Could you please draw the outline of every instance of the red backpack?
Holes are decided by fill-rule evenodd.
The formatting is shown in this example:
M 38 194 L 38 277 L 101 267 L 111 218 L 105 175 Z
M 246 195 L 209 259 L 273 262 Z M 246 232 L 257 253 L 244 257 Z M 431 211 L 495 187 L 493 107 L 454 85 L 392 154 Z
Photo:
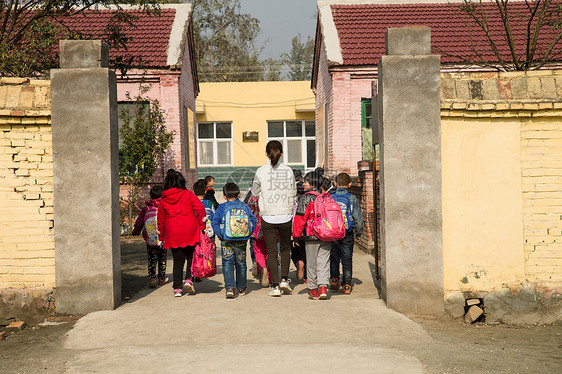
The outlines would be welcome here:
M 346 229 L 340 205 L 335 201 L 334 201 L 329 193 L 323 193 L 318 195 L 316 199 L 306 208 L 310 210 L 307 223 L 307 236 L 313 235 L 322 241 L 335 241 L 344 238 L 346 234 Z
M 216 246 L 213 240 L 212 240 L 202 231 L 199 232 L 199 243 L 196 244 L 192 263 L 191 272 L 193 277 L 206 278 L 214 276 L 217 272 L 216 261 Z

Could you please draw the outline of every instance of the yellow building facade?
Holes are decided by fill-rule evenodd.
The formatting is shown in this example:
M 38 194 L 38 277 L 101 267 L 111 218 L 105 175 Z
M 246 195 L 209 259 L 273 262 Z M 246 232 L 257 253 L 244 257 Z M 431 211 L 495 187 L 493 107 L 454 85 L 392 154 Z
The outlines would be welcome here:
M 315 98 L 308 81 L 280 81 L 276 82 L 251 82 L 201 83 L 199 95 L 196 102 L 196 120 L 198 173 L 200 178 L 210 175 L 214 176 L 217 188 L 221 188 L 226 181 L 233 181 L 239 184 L 241 188 L 248 188 L 256 169 L 267 162 L 265 148 L 268 140 L 279 140 L 283 145 L 284 151 L 283 162 L 296 169 L 304 170 L 313 169 L 316 162 L 315 147 Z

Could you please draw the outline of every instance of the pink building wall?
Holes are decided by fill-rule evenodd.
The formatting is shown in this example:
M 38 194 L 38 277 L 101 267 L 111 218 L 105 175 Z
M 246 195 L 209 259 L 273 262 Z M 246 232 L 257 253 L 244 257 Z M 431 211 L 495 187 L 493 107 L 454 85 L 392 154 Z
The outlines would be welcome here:
M 195 124 L 196 118 L 196 111 L 195 106 L 196 98 L 199 92 L 198 82 L 194 80 L 197 74 L 195 63 L 191 62 L 192 54 L 190 53 L 191 47 L 186 45 L 182 63 L 181 75 L 179 79 L 179 100 L 180 104 L 178 108 L 183 136 L 179 140 L 181 147 L 181 155 L 182 165 L 181 170 L 185 177 L 187 182 L 187 187 L 190 189 L 197 179 L 197 155 L 196 128 Z M 193 125 L 190 132 L 188 126 L 188 119 L 184 118 L 183 106 L 191 110 L 191 117 L 189 120 Z M 190 150 L 194 155 L 193 159 L 189 161 L 189 156 Z M 193 147 L 192 151 L 189 147 Z
M 145 96 L 152 100 L 158 100 L 162 109 L 165 113 L 166 128 L 175 132 L 174 138 L 166 153 L 164 164 L 164 168 L 156 171 L 151 183 L 163 183 L 164 172 L 169 168 L 173 168 L 182 172 L 186 178 L 188 187 L 194 183 L 196 176 L 196 171 L 187 169 L 186 158 L 188 136 L 195 136 L 195 134 L 188 134 L 181 113 L 184 105 L 195 113 L 195 95 L 191 73 L 191 63 L 184 63 L 182 70 L 149 70 L 144 75 L 145 82 L 151 86 Z M 118 101 L 127 101 L 127 91 L 133 99 L 138 94 L 140 80 L 143 75 L 142 72 L 130 72 L 126 79 L 118 79 L 117 89 Z
M 315 117 L 317 140 L 316 144 L 317 166 L 323 166 L 328 169 L 331 165 L 327 159 L 323 165 L 318 160 L 318 156 L 323 150 L 325 146 L 318 137 L 321 132 L 321 126 L 323 122 L 322 116 L 324 104 L 327 111 L 328 123 L 332 122 L 332 77 L 328 68 L 324 45 L 323 40 L 320 46 L 320 53 L 316 86 L 314 90 L 316 97 L 316 104 Z M 328 141 L 328 156 L 331 151 L 331 142 Z M 329 136 L 328 139 L 324 139 L 324 141 L 329 140 Z
M 372 72 L 365 74 L 359 69 L 348 67 L 328 66 L 323 41 L 321 45 L 315 94 L 316 94 L 316 113 L 317 135 L 319 131 L 318 126 L 322 122 L 319 116 L 323 104 L 327 102 L 328 116 L 328 153 L 325 167 L 331 175 L 341 172 L 346 172 L 354 176 L 358 176 L 357 162 L 362 160 L 361 109 L 361 98 L 371 98 L 372 83 L 375 79 Z M 317 154 L 321 150 L 322 144 L 317 144 Z

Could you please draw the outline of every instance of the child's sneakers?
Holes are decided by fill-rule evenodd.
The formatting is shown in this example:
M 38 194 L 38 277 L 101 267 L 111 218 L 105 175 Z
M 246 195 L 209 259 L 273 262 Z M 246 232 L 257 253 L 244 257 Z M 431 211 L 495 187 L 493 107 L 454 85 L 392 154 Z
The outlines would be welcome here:
M 269 291 L 269 296 L 276 297 L 280 297 L 281 295 L 281 290 L 279 286 L 274 286 L 276 287 L 272 287 L 270 293 Z
M 342 285 L 342 293 L 345 294 L 350 294 L 351 292 L 351 286 L 349 284 L 346 284 Z
M 290 279 L 286 280 L 287 279 L 282 279 L 279 286 L 281 290 L 284 294 L 292 294 L 292 290 L 290 286 L 289 287 Z
M 317 300 L 319 295 L 318 290 L 319 289 L 308 289 L 308 298 L 313 300 Z
M 270 284 L 269 283 L 268 271 L 266 267 L 264 267 L 263 269 L 262 267 L 261 279 L 261 283 L 262 287 L 266 287 Z
M 257 277 L 259 273 L 258 270 L 258 266 L 256 262 L 254 262 L 252 266 L 252 275 L 253 277 Z
M 319 299 L 322 300 L 326 300 L 328 296 L 327 295 L 327 287 L 325 286 L 320 286 L 319 289 Z
M 158 283 L 159 286 L 163 285 L 170 279 L 167 276 L 163 278 L 159 278 Z
M 157 284 L 157 282 L 155 278 L 150 278 L 149 281 L 149 288 L 156 288 Z
M 227 299 L 231 299 L 234 298 L 234 289 L 230 288 L 229 287 L 226 291 L 226 297 Z
M 246 295 L 246 291 L 245 289 L 243 290 L 238 290 L 238 296 L 244 296 Z
M 189 280 L 186 280 L 183 288 L 186 292 L 188 294 L 192 295 L 196 293 L 192 281 L 188 279 Z
M 331 277 L 330 282 L 330 288 L 333 290 L 337 290 L 339 287 L 339 278 L 337 277 Z
M 174 289 L 174 297 L 181 297 L 182 295 L 182 289 Z

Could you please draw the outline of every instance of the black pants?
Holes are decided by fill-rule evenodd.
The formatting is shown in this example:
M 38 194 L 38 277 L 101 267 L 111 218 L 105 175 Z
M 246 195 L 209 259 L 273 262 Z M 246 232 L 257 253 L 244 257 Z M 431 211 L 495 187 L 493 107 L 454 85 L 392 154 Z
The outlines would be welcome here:
M 293 240 L 293 242 L 291 252 L 291 258 L 296 268 L 297 266 L 298 261 L 303 261 L 304 265 L 304 273 L 306 278 L 306 257 L 305 244 L 304 240 L 296 239 L 297 240 Z
M 272 284 L 279 284 L 279 274 L 277 256 L 278 252 L 277 247 L 277 234 L 279 234 L 280 244 L 281 270 L 283 280 L 288 278 L 290 263 L 291 249 L 292 221 L 280 224 L 270 224 L 263 220 L 262 221 L 262 225 L 268 258 L 267 259 L 267 264 L 268 272 L 270 276 L 270 280 Z
M 191 269 L 194 250 L 196 246 L 186 246 L 188 247 L 170 248 L 173 256 L 173 289 L 179 289 L 183 288 L 184 279 L 191 279 Z M 183 266 L 187 261 L 186 275 L 183 279 Z

